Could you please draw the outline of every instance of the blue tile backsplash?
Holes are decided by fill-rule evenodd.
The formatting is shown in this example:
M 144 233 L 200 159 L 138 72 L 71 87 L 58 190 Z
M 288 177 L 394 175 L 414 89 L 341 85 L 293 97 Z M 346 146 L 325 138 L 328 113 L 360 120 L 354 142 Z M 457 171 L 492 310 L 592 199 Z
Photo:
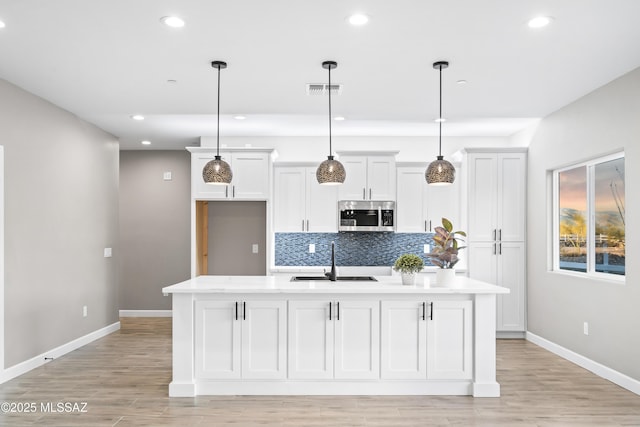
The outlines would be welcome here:
M 338 233 L 275 233 L 275 266 L 330 266 L 331 242 L 335 242 L 336 254 L 336 266 L 392 266 L 397 258 L 404 253 L 413 253 L 422 257 L 426 265 L 432 265 L 424 255 L 424 244 L 432 245 L 432 233 L 342 232 Z M 309 253 L 309 244 L 315 244 L 315 253 Z

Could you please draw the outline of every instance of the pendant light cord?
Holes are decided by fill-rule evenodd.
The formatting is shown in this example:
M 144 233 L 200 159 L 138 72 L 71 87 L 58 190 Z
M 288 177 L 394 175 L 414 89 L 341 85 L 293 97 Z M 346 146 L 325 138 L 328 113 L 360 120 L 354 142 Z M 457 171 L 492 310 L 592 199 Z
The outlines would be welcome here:
M 328 73 L 329 78 L 328 80 L 329 84 L 328 88 L 329 94 L 328 92 L 329 98 L 329 148 L 330 148 L 329 152 L 329 156 L 333 155 L 332 154 L 332 120 L 331 99 L 331 65 L 329 65 L 328 68 Z
M 439 156 L 441 156 L 441 148 L 442 126 L 442 73 L 442 65 L 440 65 L 439 68 L 439 116 L 438 120 L 439 124 Z
M 217 148 L 216 155 L 219 156 L 219 137 L 220 109 L 220 72 L 221 68 L 219 64 L 217 67 L 218 68 L 218 72 L 217 93 Z

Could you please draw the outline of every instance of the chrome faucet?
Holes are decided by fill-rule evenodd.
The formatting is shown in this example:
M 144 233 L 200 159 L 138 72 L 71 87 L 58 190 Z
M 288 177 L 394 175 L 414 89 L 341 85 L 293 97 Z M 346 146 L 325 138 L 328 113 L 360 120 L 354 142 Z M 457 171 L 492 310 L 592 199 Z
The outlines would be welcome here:
M 329 272 L 325 272 L 325 276 L 327 276 L 328 277 L 330 281 L 336 281 L 337 279 L 336 269 L 335 262 L 335 246 L 334 242 L 331 242 L 331 271 Z

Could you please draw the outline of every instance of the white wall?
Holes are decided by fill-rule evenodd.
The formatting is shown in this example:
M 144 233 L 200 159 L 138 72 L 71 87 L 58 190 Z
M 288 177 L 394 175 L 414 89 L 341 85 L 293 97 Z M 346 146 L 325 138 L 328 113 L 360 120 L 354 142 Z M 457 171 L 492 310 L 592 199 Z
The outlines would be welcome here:
M 438 153 L 438 137 L 391 137 L 387 136 L 367 137 L 345 137 L 332 137 L 333 153 L 341 151 L 380 151 L 384 150 L 393 151 L 399 151 L 396 161 L 421 162 L 429 162 L 435 159 Z M 307 136 L 293 137 L 221 137 L 221 143 L 230 147 L 242 147 L 249 143 L 254 147 L 276 148 L 278 154 L 276 162 L 289 161 L 321 162 L 329 155 L 329 144 L 328 137 L 311 137 Z M 504 147 L 514 145 L 508 137 L 442 137 L 442 152 L 446 159 L 452 161 L 452 154 L 464 148 L 477 147 Z M 216 147 L 216 137 L 203 136 L 201 140 L 201 147 Z
M 528 330 L 534 334 L 640 381 L 640 273 L 636 268 L 636 262 L 640 261 L 640 190 L 637 186 L 640 182 L 640 68 L 632 72 L 614 81 L 543 119 L 538 126 L 513 137 L 520 142 L 524 135 L 530 139 L 528 171 Z M 552 220 L 550 170 L 620 150 L 625 151 L 626 225 L 626 284 L 551 272 Z M 583 335 L 583 324 L 589 321 L 589 336 Z
M 10 367 L 118 321 L 116 290 L 117 281 L 116 258 L 118 254 L 118 142 L 116 138 L 52 104 L 0 79 L 0 145 L 4 146 L 5 172 L 5 367 Z M 113 247 L 115 258 L 103 258 L 104 247 Z M 85 304 L 88 308 L 88 317 L 82 317 L 82 308 Z

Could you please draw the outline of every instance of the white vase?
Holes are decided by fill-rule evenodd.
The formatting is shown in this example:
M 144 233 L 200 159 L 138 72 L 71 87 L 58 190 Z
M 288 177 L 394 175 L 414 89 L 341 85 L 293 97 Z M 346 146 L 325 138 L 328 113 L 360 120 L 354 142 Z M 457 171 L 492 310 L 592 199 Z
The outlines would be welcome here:
M 402 283 L 403 285 L 410 286 L 414 286 L 415 284 L 416 277 L 416 273 L 401 273 Z
M 442 287 L 452 287 L 455 282 L 455 269 L 443 269 L 441 268 L 436 271 L 436 285 Z

